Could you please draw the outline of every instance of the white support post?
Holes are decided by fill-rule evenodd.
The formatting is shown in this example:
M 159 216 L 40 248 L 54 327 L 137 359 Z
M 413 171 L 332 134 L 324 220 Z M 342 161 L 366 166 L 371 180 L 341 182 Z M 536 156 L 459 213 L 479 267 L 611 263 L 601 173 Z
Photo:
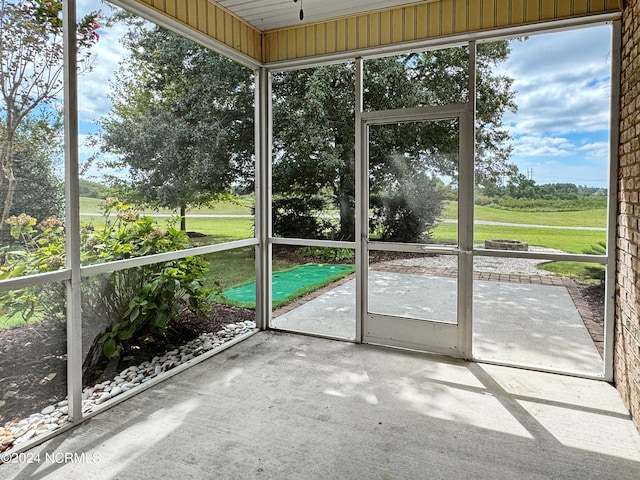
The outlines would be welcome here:
M 604 337 L 604 380 L 610 382 L 614 381 L 614 339 L 615 311 L 615 295 L 617 238 L 618 190 L 618 153 L 620 113 L 619 109 L 621 72 L 621 44 L 622 40 L 621 21 L 616 19 L 612 24 L 611 71 L 610 126 L 610 151 L 607 240 L 607 263 L 605 285 Z
M 65 167 L 65 195 L 66 267 L 70 272 L 70 279 L 66 281 L 67 303 L 67 384 L 69 407 L 69 420 L 76 423 L 82 419 L 82 333 L 81 300 L 79 192 L 78 120 L 77 63 L 76 10 L 76 0 L 63 1 L 64 101 L 64 145 Z
M 468 92 L 466 117 L 460 126 L 461 148 L 459 161 L 458 184 L 459 205 L 458 218 L 458 241 L 459 245 L 458 268 L 458 302 L 459 350 L 461 355 L 468 360 L 472 358 L 472 336 L 473 274 L 474 195 L 475 131 L 476 87 L 476 41 L 470 41 L 468 47 L 469 51 L 468 68 Z
M 268 328 L 271 320 L 271 292 L 272 246 L 270 240 L 272 233 L 272 220 L 271 209 L 272 187 L 271 163 L 272 149 L 271 145 L 272 131 L 271 104 L 271 76 L 265 67 L 256 70 L 255 75 L 255 134 L 256 170 L 255 186 L 256 190 L 255 225 L 255 234 L 259 241 L 256 251 L 256 321 L 260 329 L 264 330 Z
M 368 175 L 365 168 L 365 152 L 362 128 L 363 96 L 363 58 L 357 58 L 354 65 L 355 71 L 355 174 L 356 181 L 355 188 L 355 201 L 356 205 L 355 218 L 356 264 L 356 328 L 355 343 L 362 343 L 363 333 L 364 317 L 367 313 L 368 279 L 368 254 L 366 245 L 368 233 Z

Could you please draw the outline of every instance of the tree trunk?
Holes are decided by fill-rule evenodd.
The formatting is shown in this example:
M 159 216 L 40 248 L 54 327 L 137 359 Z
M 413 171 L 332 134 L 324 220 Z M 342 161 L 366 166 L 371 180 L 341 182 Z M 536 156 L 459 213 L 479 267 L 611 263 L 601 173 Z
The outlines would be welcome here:
M 355 210 L 353 204 L 353 199 L 351 195 L 340 195 L 338 197 L 340 216 L 340 239 L 344 241 L 355 241 Z
M 1 219 L 0 220 L 0 231 L 2 231 L 6 221 L 9 217 L 11 208 L 13 203 L 13 199 L 15 190 L 16 180 L 13 172 L 13 168 L 9 166 L 3 169 L 3 173 L 8 182 L 6 196 L 4 201 L 4 205 Z
M 16 181 L 12 167 L 13 153 L 13 137 L 12 132 L 8 132 L 4 140 L 0 146 L 0 167 L 2 171 L 0 181 L 0 186 L 7 182 L 7 192 L 3 204 L 2 215 L 0 219 L 0 231 L 4 230 L 5 222 L 9 217 L 13 201 Z
M 180 215 L 181 219 L 180 226 L 181 231 L 182 231 L 186 232 L 186 205 L 185 207 L 184 205 L 180 207 Z
M 340 239 L 346 241 L 355 241 L 355 174 L 354 155 L 352 151 L 344 160 L 344 166 L 339 173 L 336 192 L 336 198 L 338 203 L 340 214 Z

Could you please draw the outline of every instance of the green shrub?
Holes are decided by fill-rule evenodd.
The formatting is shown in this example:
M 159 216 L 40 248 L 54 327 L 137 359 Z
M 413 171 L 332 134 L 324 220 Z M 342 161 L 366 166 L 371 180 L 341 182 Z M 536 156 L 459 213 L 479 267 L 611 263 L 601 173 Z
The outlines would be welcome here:
M 273 199 L 273 235 L 288 238 L 304 238 L 323 239 L 332 238 L 335 233 L 335 227 L 331 221 L 322 216 L 327 207 L 327 202 L 324 198 L 318 197 L 292 197 L 288 198 Z
M 429 236 L 429 232 L 435 225 L 444 208 L 445 192 L 438 187 L 438 181 L 425 175 L 418 175 L 413 177 L 407 177 L 392 191 L 372 196 L 370 203 L 373 212 L 370 223 L 371 234 L 379 236 L 382 241 L 405 242 L 422 242 Z
M 194 257 L 189 257 L 176 261 L 139 268 L 132 271 L 118 271 L 119 280 L 131 280 L 132 276 L 137 287 L 120 293 L 130 293 L 125 297 L 130 297 L 128 308 L 122 316 L 123 320 L 114 324 L 111 329 L 98 340 L 103 346 L 103 351 L 108 358 L 122 350 L 128 340 L 148 335 L 162 339 L 181 311 L 187 308 L 193 311 L 202 312 L 207 305 L 204 286 L 202 282 L 206 269 L 205 262 Z M 118 287 L 122 289 L 122 284 L 118 281 Z M 129 278 L 122 279 L 123 274 Z
M 603 196 L 581 197 L 573 199 L 526 199 L 528 198 L 517 199 L 509 197 L 496 197 L 492 198 L 482 195 L 476 195 L 475 205 L 489 206 L 511 210 L 516 210 L 536 212 L 550 212 L 573 211 L 600 209 L 607 207 L 607 198 Z
M 81 287 L 83 319 L 85 324 L 96 319 L 107 326 L 107 331 L 99 340 L 106 355 L 110 357 L 122 351 L 128 344 L 150 334 L 161 340 L 182 310 L 188 309 L 201 314 L 207 310 L 209 295 L 214 293 L 204 288 L 203 282 L 207 268 L 207 262 L 199 257 L 188 257 L 182 259 L 112 272 L 83 279 Z M 96 264 L 184 249 L 190 247 L 186 233 L 174 227 L 177 219 L 170 221 L 166 229 L 159 229 L 151 217 L 141 217 L 135 209 L 113 198 L 103 201 L 104 224 L 99 226 L 83 225 L 81 232 L 81 256 L 83 264 Z M 13 237 L 21 240 L 23 250 L 7 247 L 1 252 L 0 280 L 57 270 L 65 266 L 65 244 L 64 229 L 59 219 L 53 217 L 36 225 L 36 220 L 25 214 L 7 220 Z M 0 313 L 11 315 L 18 313 L 27 321 L 34 318 L 65 319 L 65 284 L 59 282 L 39 285 L 8 293 L 0 298 Z
M 0 248 L 0 280 L 53 271 L 63 268 L 65 264 L 65 249 L 64 230 L 61 220 L 54 216 L 38 224 L 36 219 L 24 213 L 17 216 L 10 217 L 5 221 L 10 227 L 10 234 L 16 243 Z M 60 282 L 50 284 L 38 285 L 23 289 L 4 292 L 0 295 L 0 315 L 19 316 L 26 322 L 44 317 L 54 320 L 65 321 L 65 285 Z
M 326 247 L 308 246 L 300 249 L 300 253 L 305 256 L 316 257 L 331 262 L 339 262 L 345 260 L 350 260 L 354 258 L 355 254 L 354 250 L 349 248 L 338 248 Z

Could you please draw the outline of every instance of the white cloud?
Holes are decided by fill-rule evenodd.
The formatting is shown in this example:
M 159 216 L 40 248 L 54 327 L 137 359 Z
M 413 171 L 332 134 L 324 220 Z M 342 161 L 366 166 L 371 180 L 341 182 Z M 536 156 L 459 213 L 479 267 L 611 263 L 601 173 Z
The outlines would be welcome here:
M 513 88 L 517 91 L 516 100 L 519 112 L 515 115 L 510 114 L 505 117 L 506 124 L 511 125 L 515 134 L 541 134 L 545 132 L 560 135 L 572 132 L 599 131 L 603 129 L 603 125 L 608 126 L 609 112 L 610 54 L 611 26 L 599 27 L 533 36 L 523 41 L 512 41 L 512 52 L 508 61 L 498 71 L 514 79 Z
M 559 181 L 605 186 L 608 172 L 609 146 L 606 140 L 610 122 L 610 68 L 611 26 L 601 26 L 533 36 L 523 41 L 511 41 L 512 52 L 507 62 L 498 68 L 498 72 L 514 79 L 513 87 L 516 92 L 517 114 L 505 114 L 503 119 L 512 136 L 514 150 L 512 158 L 522 172 L 532 172 L 538 184 Z
M 517 138 L 514 147 L 514 155 L 518 157 L 549 157 L 568 156 L 577 147 L 565 138 L 559 137 L 523 136 L 522 136 Z
M 610 146 L 608 142 L 595 142 L 591 143 L 588 143 L 581 146 L 577 149 L 581 152 L 583 152 L 586 157 L 592 159 L 596 159 L 609 158 Z
M 524 74 L 534 76 L 546 76 L 550 73 L 559 71 L 580 73 L 589 72 L 597 75 L 601 73 L 608 75 L 609 70 L 611 38 L 611 26 L 590 27 L 561 32 L 543 34 L 531 36 L 522 41 L 515 40 L 511 44 L 513 50 L 507 65 L 504 69 L 516 73 L 519 77 Z
M 580 143 L 565 137 L 549 137 L 530 135 L 526 136 L 515 137 L 514 155 L 520 159 L 524 159 L 528 157 L 535 158 L 558 157 L 579 157 L 583 159 L 594 159 L 600 161 L 609 157 L 609 144 L 605 141 L 597 141 L 586 143 Z
M 78 92 L 79 114 L 82 120 L 92 122 L 108 112 L 111 106 L 111 102 L 108 97 L 109 89 L 109 82 L 112 80 L 122 58 L 128 54 L 120 41 L 127 29 L 123 24 L 117 24 L 109 27 L 103 25 L 98 31 L 100 39 L 92 49 L 94 58 L 91 71 L 84 74 L 79 78 L 79 88 Z M 98 0 L 81 0 L 78 5 L 78 15 L 82 16 L 87 13 L 99 10 L 108 15 L 111 11 L 109 7 Z

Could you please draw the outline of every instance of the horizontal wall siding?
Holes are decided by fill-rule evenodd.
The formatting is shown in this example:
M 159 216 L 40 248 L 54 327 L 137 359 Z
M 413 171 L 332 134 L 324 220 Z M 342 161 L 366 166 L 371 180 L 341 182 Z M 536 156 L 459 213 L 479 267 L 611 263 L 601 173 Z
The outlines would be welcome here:
M 262 57 L 261 38 L 261 32 L 248 23 L 214 2 L 209 0 L 137 0 L 137 2 L 148 6 L 211 38 L 216 41 L 241 53 L 260 62 Z
M 263 32 L 263 63 L 290 60 L 317 55 L 340 53 L 359 49 L 380 47 L 399 43 L 501 28 L 608 13 L 618 13 L 622 11 L 623 0 L 443 0 L 416 4 L 337 19 Z
M 276 62 L 388 46 L 396 44 L 509 27 L 609 13 L 620 13 L 623 8 L 623 0 L 444 0 L 424 2 L 324 21 L 262 32 L 212 0 L 135 0 L 207 36 L 220 43 L 262 63 Z

